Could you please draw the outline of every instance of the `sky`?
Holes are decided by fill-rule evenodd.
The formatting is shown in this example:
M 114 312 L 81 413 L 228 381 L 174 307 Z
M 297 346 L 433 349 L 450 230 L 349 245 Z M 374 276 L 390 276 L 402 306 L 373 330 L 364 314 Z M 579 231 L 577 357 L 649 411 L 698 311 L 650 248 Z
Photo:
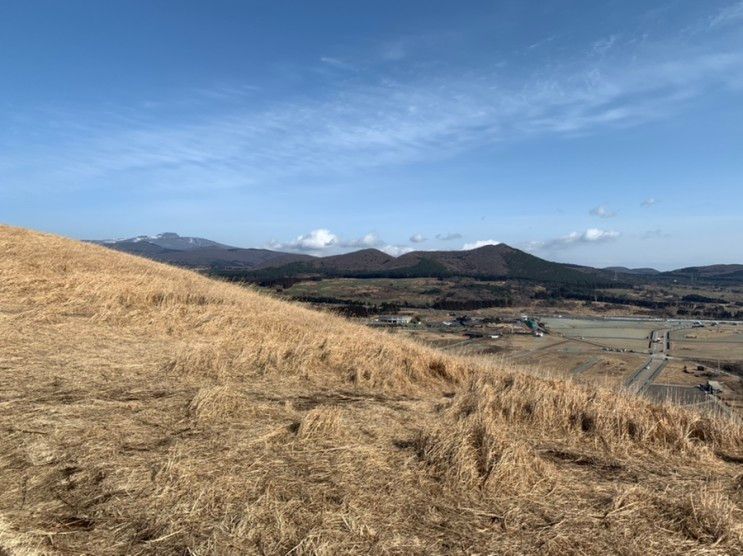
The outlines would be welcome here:
M 395 254 L 421 249 L 464 249 L 501 241 L 547 259 L 590 265 L 671 268 L 712 263 L 743 263 L 743 0 L 596 0 L 386 1 L 64 0 L 0 0 L 0 222 L 83 239 L 121 238 L 168 231 L 233 244 L 327 255 L 370 246 Z

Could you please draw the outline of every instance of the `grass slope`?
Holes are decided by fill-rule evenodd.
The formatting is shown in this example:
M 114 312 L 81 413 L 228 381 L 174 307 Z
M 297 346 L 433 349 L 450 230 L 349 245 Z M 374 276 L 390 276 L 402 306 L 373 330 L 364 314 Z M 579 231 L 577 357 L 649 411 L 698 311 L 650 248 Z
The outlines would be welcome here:
M 233 285 L 95 246 L 10 227 L 0 227 L 0 488 L 0 554 L 225 554 L 450 553 L 733 554 L 743 549 L 741 526 L 743 435 L 741 426 L 563 381 L 543 379 L 481 361 L 457 358 Z

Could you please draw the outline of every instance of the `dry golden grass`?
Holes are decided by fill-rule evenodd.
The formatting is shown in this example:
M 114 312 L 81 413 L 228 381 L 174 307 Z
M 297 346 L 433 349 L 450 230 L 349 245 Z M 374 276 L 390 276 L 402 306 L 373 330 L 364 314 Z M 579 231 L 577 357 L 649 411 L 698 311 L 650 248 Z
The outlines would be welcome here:
M 508 553 L 735 554 L 743 550 L 741 511 L 743 503 L 743 432 L 740 425 L 552 378 L 548 379 L 478 360 L 455 357 L 254 292 L 99 247 L 9 227 L 0 230 L 0 554 L 167 554 Z

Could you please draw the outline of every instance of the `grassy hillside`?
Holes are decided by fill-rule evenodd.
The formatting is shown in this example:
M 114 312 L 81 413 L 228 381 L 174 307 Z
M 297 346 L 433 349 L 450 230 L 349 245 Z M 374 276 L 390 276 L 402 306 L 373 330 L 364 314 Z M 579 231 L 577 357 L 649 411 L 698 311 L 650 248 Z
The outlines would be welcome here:
M 450 553 L 731 554 L 743 550 L 741 511 L 743 503 L 743 431 L 739 425 L 557 380 L 548 380 L 474 360 L 457 358 L 236 286 L 104 248 L 14 228 L 0 227 L 0 493 L 0 554 L 225 554 Z

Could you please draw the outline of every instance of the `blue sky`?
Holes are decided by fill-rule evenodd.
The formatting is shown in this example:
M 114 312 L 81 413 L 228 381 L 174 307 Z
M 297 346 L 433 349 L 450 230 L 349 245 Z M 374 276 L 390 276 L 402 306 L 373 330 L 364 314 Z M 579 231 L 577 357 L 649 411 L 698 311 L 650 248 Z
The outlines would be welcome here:
M 669 267 L 743 260 L 743 1 L 576 1 L 405 2 L 157 1 L 3 0 L 0 13 L 0 221 L 80 238 L 112 238 L 173 231 L 242 246 L 262 246 L 327 254 L 372 245 L 396 254 L 411 249 L 459 249 L 499 240 L 549 259 L 588 264 Z

